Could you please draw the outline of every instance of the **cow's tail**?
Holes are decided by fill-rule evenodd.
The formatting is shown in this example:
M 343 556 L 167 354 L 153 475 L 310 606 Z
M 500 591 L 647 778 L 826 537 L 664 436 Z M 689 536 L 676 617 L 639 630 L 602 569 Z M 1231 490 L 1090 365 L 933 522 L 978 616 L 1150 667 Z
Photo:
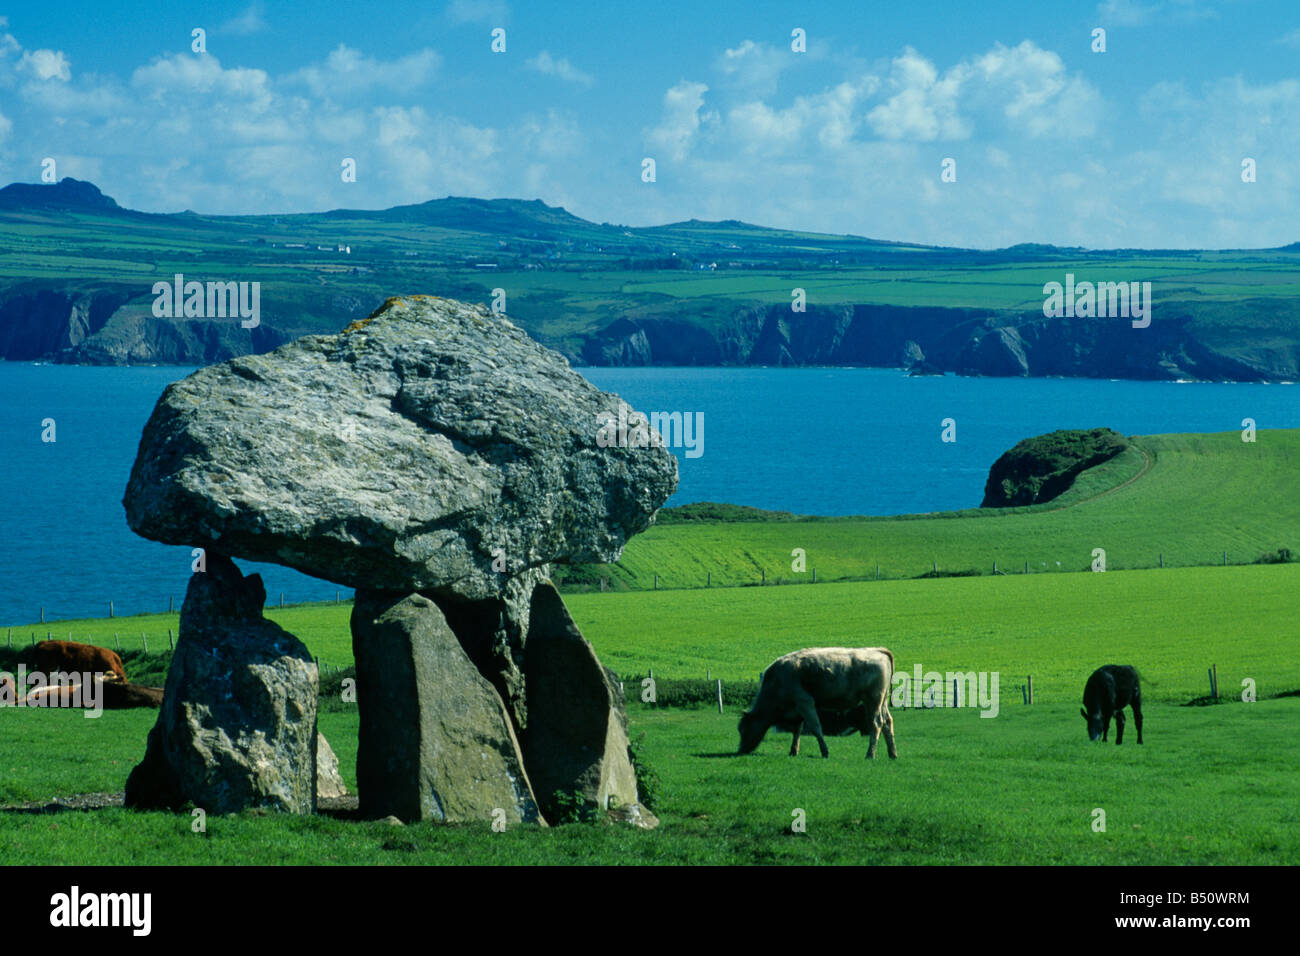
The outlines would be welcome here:
M 888 658 L 889 664 L 889 672 L 886 678 L 884 691 L 880 708 L 884 715 L 889 715 L 889 704 L 890 696 L 893 684 L 893 678 L 895 671 L 895 663 L 893 653 L 887 648 L 881 648 L 882 653 Z

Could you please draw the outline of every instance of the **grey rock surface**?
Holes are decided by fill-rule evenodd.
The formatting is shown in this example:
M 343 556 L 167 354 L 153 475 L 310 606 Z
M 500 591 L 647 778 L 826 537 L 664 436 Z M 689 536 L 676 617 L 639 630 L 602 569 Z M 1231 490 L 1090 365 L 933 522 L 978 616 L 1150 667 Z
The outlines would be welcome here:
M 360 713 L 357 774 L 361 814 L 375 819 L 391 815 L 404 821 L 489 822 L 500 809 L 507 823 L 542 822 L 509 715 L 494 688 L 469 659 L 436 604 L 422 596 L 358 590 L 351 621 Z
M 144 760 L 130 773 L 126 788 L 127 807 L 177 809 L 188 802 L 213 814 L 263 808 L 303 814 L 315 811 L 317 775 L 317 667 L 306 647 L 296 637 L 261 616 L 266 593 L 259 575 L 244 576 L 227 557 L 209 552 L 205 571 L 192 574 L 181 614 L 179 637 L 168 673 L 161 711 L 148 739 Z
M 370 318 L 334 335 L 304 337 L 265 355 L 240 357 L 199 371 L 166 389 L 146 426 L 124 499 L 129 524 L 139 535 L 166 543 L 208 547 L 233 556 L 288 565 L 309 574 L 358 588 L 441 594 L 468 601 L 498 596 L 511 576 L 555 562 L 609 562 L 617 559 L 630 536 L 644 529 L 677 486 L 676 460 L 657 439 L 648 447 L 601 446 L 596 442 L 602 414 L 618 415 L 621 400 L 592 386 L 559 357 L 486 308 L 428 296 L 392 298 Z
M 628 821 L 648 827 L 655 817 L 639 807 L 636 777 L 630 760 L 626 720 L 614 683 L 575 624 L 552 584 L 543 582 L 534 590 L 526 651 L 526 670 L 529 723 L 524 738 L 527 766 L 544 813 L 555 819 L 564 798 L 575 795 L 604 811 L 622 809 Z

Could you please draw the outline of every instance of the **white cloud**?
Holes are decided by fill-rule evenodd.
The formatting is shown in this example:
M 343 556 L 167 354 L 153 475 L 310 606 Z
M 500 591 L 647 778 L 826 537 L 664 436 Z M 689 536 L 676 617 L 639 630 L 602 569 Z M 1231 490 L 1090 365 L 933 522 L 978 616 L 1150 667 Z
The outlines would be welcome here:
M 46 49 L 39 49 L 24 52 L 16 69 L 40 81 L 55 79 L 66 82 L 71 80 L 70 66 L 63 52 Z
M 555 59 L 548 51 L 543 50 L 536 56 L 524 61 L 527 67 L 545 75 L 555 76 L 567 82 L 584 87 L 591 87 L 594 83 L 594 78 L 590 75 L 573 66 L 568 59 L 564 58 Z
M 970 125 L 958 115 L 957 99 L 969 71 L 965 66 L 959 65 L 940 76 L 933 63 L 908 46 L 892 63 L 888 87 L 896 92 L 887 102 L 871 110 L 867 117 L 876 133 L 884 138 L 929 141 L 937 139 L 966 139 L 970 134 Z
M 524 145 L 524 151 L 530 155 L 545 159 L 561 159 L 581 155 L 584 139 L 579 123 L 574 115 L 551 108 L 543 116 L 531 115 L 524 118 L 514 132 Z
M 446 9 L 446 15 L 450 21 L 457 24 L 478 23 L 495 27 L 504 25 L 509 22 L 510 13 L 509 6 L 502 0 L 451 0 Z
M 715 63 L 716 68 L 734 85 L 760 95 L 766 95 L 775 91 L 781 73 L 792 64 L 795 53 L 747 39 L 737 47 L 724 50 Z
M 1139 26 L 1149 21 L 1159 9 L 1159 3 L 1145 3 L 1138 0 L 1104 0 L 1098 7 L 1096 14 L 1101 26 L 1106 27 L 1113 25 L 1122 26 Z
M 269 79 L 267 73 L 259 69 L 239 68 L 223 69 L 217 57 L 210 54 L 200 56 L 179 53 L 156 60 L 148 66 L 137 68 L 132 75 L 131 86 L 157 100 L 188 98 L 197 93 L 265 103 L 270 97 Z
M 264 31 L 268 28 L 264 18 L 261 3 L 253 3 L 242 14 L 225 22 L 218 28 L 218 32 L 237 35 L 249 35 Z
M 679 161 L 685 157 L 701 125 L 702 120 L 700 112 L 708 86 L 702 83 L 682 80 L 666 92 L 663 98 L 663 108 L 659 124 L 645 135 L 652 148 L 664 151 L 671 158 Z
M 323 98 L 345 97 L 380 87 L 403 92 L 413 91 L 428 82 L 437 71 L 442 59 L 434 50 L 427 48 L 395 59 L 385 60 L 369 57 L 345 44 L 341 44 L 326 57 L 325 63 L 304 68 L 285 77 L 290 82 L 306 85 L 316 96 Z
M 975 76 L 985 88 L 984 93 L 1002 104 L 1003 115 L 1013 124 L 1033 136 L 1051 135 L 1069 138 L 1089 136 L 1095 132 L 1101 106 L 1100 96 L 1093 87 L 1080 77 L 1070 77 L 1060 56 L 1025 40 L 1012 49 L 999 45 L 974 61 Z
M 1098 6 L 1096 15 L 1100 26 L 1107 27 L 1114 26 L 1131 27 L 1142 26 L 1157 20 L 1168 20 L 1176 22 L 1191 22 L 1215 18 L 1219 16 L 1218 6 L 1223 0 L 1104 0 Z

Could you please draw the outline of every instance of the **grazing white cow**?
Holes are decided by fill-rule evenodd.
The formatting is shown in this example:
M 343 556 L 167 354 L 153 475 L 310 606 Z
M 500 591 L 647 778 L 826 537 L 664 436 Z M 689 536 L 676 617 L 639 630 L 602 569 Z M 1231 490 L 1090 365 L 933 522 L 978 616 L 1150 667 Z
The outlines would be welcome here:
M 888 699 L 894 668 L 893 654 L 886 648 L 811 648 L 793 652 L 776 660 L 764 671 L 754 705 L 742 715 L 739 724 L 741 754 L 752 753 L 772 726 L 795 728 L 791 755 L 797 754 L 800 730 L 808 730 L 817 737 L 823 758 L 829 755 L 818 711 L 860 711 L 869 722 L 868 758 L 874 758 L 879 733 L 883 730 L 890 758 L 897 757 Z

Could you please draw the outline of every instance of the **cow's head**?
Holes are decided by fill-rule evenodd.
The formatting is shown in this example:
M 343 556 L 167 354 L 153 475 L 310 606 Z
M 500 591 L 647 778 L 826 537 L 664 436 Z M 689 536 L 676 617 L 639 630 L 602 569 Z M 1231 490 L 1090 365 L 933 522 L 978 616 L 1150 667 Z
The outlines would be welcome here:
M 1095 714 L 1090 715 L 1085 708 L 1081 708 L 1081 714 L 1087 722 L 1088 734 L 1091 741 L 1097 741 L 1101 739 L 1103 734 L 1103 720 L 1100 711 Z
M 769 728 L 770 724 L 758 716 L 753 711 L 743 712 L 738 725 L 740 739 L 739 754 L 747 754 L 755 750 L 761 742 Z

